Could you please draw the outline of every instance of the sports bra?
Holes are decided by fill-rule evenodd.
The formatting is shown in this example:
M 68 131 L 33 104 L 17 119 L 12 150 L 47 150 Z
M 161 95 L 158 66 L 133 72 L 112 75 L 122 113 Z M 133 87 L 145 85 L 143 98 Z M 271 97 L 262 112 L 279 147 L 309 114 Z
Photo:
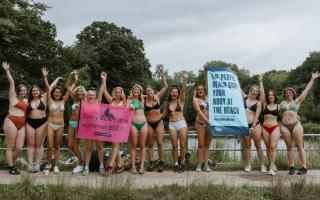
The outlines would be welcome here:
M 171 102 L 169 102 L 167 108 L 168 113 L 175 112 L 182 112 L 182 110 L 179 103 L 177 101 L 177 105 L 175 109 L 176 110 L 170 110 L 170 106 Z
M 143 107 L 141 103 L 134 99 L 133 100 L 132 98 L 131 103 L 133 106 L 135 111 L 141 109 L 143 109 Z
M 278 103 L 277 106 L 275 110 L 269 110 L 269 107 L 268 109 L 267 104 L 264 110 L 262 112 L 263 115 L 270 114 L 271 115 L 278 116 Z
M 49 107 L 50 111 L 62 111 L 62 113 L 65 109 L 64 103 L 62 103 L 59 107 L 53 102 Z
M 299 108 L 299 105 L 298 105 L 294 103 L 286 104 L 284 100 L 282 103 L 281 101 L 281 105 L 282 113 L 283 113 L 287 111 L 289 111 L 298 112 Z
M 245 97 L 243 101 L 244 101 L 244 106 L 246 110 L 248 108 L 250 111 L 255 112 L 256 112 L 257 108 L 257 103 L 254 104 L 249 107 L 247 107 L 247 105 L 246 101 L 248 98 L 249 97 Z
M 33 109 L 32 105 L 31 107 L 31 102 L 29 102 L 27 109 L 29 111 L 34 110 L 38 110 L 36 109 L 45 111 L 46 110 L 46 106 L 43 101 L 40 100 L 40 102 L 37 108 Z
M 209 107 L 208 103 L 202 102 L 199 103 L 200 110 L 202 110 L 207 109 L 207 111 Z
M 146 105 L 146 101 L 145 99 L 144 108 L 146 112 L 151 111 L 153 109 L 157 110 L 160 109 L 160 105 L 156 100 L 156 104 L 150 107 Z

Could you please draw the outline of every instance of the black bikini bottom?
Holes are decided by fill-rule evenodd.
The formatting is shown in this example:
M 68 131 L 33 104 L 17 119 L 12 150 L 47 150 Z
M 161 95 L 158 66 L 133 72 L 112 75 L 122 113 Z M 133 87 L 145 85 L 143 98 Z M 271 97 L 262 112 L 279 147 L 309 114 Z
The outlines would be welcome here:
M 47 117 L 42 118 L 38 119 L 33 119 L 28 117 L 26 120 L 26 121 L 32 128 L 36 129 L 40 127 L 47 122 Z
M 148 122 L 150 121 L 146 122 L 154 129 L 152 130 L 156 130 L 156 129 L 158 125 L 162 120 L 162 118 L 159 118 L 161 119 L 155 122 Z

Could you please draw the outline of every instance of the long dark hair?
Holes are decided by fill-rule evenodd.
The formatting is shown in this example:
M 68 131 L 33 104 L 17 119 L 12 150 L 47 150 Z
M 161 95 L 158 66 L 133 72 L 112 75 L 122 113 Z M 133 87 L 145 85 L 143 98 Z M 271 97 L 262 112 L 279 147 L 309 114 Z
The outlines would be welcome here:
M 265 97 L 267 105 L 268 104 L 270 103 L 269 94 L 272 93 L 273 93 L 274 97 L 275 97 L 274 102 L 276 105 L 277 101 L 277 96 L 274 90 L 270 90 L 266 93 Z
M 30 102 L 34 99 L 33 98 L 32 92 L 33 88 L 37 88 L 39 90 L 40 94 L 40 98 L 41 98 L 41 94 L 42 92 L 41 88 L 37 85 L 33 85 L 30 89 L 29 91 L 28 102 Z
M 172 99 L 171 94 L 171 93 L 173 89 L 177 89 L 178 91 L 178 98 L 180 94 L 180 90 L 178 86 L 179 85 L 172 85 L 170 89 L 168 99 L 168 103 L 171 102 Z
M 52 99 L 55 100 L 54 95 L 55 90 L 60 90 L 61 91 L 61 95 L 60 99 L 57 100 L 61 101 L 63 98 L 63 93 L 62 95 L 63 92 L 61 87 L 59 86 L 54 86 L 56 87 L 52 87 L 54 88 L 52 89 L 50 94 Z

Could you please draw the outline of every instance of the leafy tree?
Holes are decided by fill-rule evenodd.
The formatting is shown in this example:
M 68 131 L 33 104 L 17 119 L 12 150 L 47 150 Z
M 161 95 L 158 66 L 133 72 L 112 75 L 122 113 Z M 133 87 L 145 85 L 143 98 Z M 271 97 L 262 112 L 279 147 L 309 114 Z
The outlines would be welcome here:
M 89 84 L 96 86 L 100 84 L 100 72 L 105 71 L 109 74 L 108 79 L 108 88 L 110 89 L 116 86 L 122 86 L 127 93 L 131 89 L 134 84 L 138 83 L 144 86 L 146 84 L 151 80 L 151 74 L 149 61 L 145 57 L 143 44 L 142 40 L 138 39 L 133 35 L 132 31 L 124 27 L 119 27 L 112 23 L 104 22 L 98 22 L 96 21 L 82 30 L 77 36 L 77 40 L 73 49 L 75 55 L 80 55 L 81 57 L 76 57 L 72 62 L 81 68 L 88 64 L 89 70 L 88 72 L 90 77 Z

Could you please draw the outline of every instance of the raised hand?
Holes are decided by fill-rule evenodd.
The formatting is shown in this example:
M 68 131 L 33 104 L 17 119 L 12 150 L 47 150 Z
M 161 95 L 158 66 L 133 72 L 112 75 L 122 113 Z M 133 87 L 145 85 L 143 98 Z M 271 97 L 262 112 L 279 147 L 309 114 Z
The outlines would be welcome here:
M 161 67 L 159 73 L 160 73 L 160 77 L 164 77 L 164 71 L 163 67 Z
M 183 71 L 182 74 L 184 79 L 186 80 L 188 78 L 189 74 L 189 72 L 187 71 Z
M 259 81 L 263 81 L 263 75 L 261 74 L 262 75 L 258 75 L 258 79 Z
M 4 62 L 3 61 L 2 66 L 4 69 L 6 71 L 10 69 L 10 64 L 6 63 L 8 62 Z
M 320 73 L 318 71 L 312 74 L 312 79 L 315 79 L 320 77 Z
M 106 72 L 101 72 L 101 76 L 102 80 L 106 80 L 108 75 L 107 74 Z
M 41 68 L 43 69 L 41 69 L 43 77 L 47 78 L 48 74 L 49 71 L 44 67 Z

